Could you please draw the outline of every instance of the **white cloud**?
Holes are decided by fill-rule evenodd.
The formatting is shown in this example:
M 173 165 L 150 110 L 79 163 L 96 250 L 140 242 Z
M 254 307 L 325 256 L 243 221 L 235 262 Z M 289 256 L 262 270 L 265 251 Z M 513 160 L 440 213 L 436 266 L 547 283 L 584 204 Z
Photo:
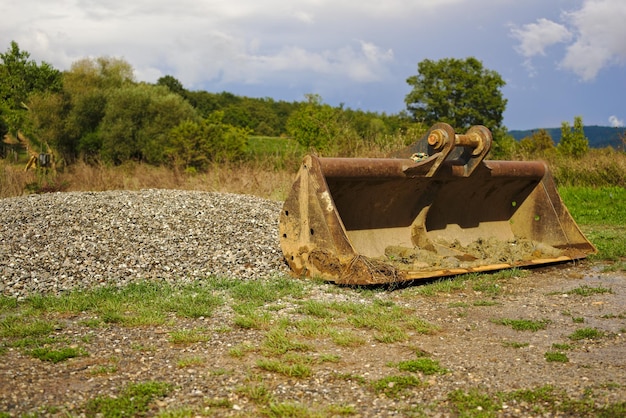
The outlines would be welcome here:
M 617 116 L 613 115 L 611 115 L 608 119 L 609 122 L 611 127 L 624 127 L 624 121 L 623 119 L 619 119 Z
M 602 69 L 613 64 L 626 62 L 626 12 L 626 0 L 585 0 L 579 10 L 561 13 L 562 24 L 543 18 L 538 19 L 537 22 L 524 25 L 520 28 L 516 27 L 511 27 L 511 35 L 518 40 L 519 44 L 516 49 L 525 59 L 525 65 L 533 73 L 532 58 L 538 55 L 546 55 L 546 48 L 557 43 L 567 43 L 565 55 L 559 63 L 559 67 L 573 72 L 585 81 L 593 80 Z
M 545 49 L 550 46 L 559 43 L 565 42 L 570 40 L 572 36 L 568 29 L 564 26 L 544 18 L 540 18 L 534 23 L 523 25 L 522 28 L 513 27 L 511 30 L 512 35 L 520 41 L 520 45 L 516 48 L 521 55 L 527 58 L 530 58 L 536 55 L 545 55 Z
M 626 2 L 622 0 L 586 0 L 581 9 L 565 15 L 577 32 L 576 41 L 569 46 L 565 57 L 562 62 L 562 67 L 572 71 L 586 81 L 594 79 L 603 67 L 616 63 L 626 63 Z

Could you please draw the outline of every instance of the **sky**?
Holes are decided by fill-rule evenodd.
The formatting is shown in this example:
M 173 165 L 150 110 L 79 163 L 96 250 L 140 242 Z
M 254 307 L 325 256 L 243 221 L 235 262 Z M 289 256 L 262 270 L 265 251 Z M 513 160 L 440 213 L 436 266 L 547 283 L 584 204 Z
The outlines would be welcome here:
M 411 89 L 405 79 L 417 73 L 417 64 L 425 59 L 476 57 L 487 69 L 497 71 L 507 83 L 501 92 L 508 101 L 503 123 L 509 130 L 559 127 L 564 120 L 572 124 L 575 116 L 582 116 L 585 125 L 625 126 L 626 116 L 626 0 L 191 0 L 19 0 L 0 3 L 0 50 L 7 52 L 13 40 L 37 62 L 45 61 L 60 70 L 68 70 L 74 62 L 86 58 L 108 57 L 123 58 L 133 67 L 137 81 L 156 82 L 161 76 L 172 75 L 188 89 L 291 101 L 304 101 L 307 94 L 318 94 L 326 104 L 389 114 L 406 110 L 404 99 Z

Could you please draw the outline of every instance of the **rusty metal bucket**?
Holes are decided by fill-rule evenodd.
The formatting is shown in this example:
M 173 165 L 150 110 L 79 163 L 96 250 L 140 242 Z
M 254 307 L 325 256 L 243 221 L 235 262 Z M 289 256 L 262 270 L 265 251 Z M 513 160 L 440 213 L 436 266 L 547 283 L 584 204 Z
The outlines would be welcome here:
M 534 266 L 584 258 L 597 251 L 581 232 L 561 200 L 547 166 L 543 162 L 501 161 L 484 161 L 492 142 L 491 132 L 483 126 L 474 126 L 464 135 L 457 135 L 448 124 L 435 124 L 421 140 L 390 158 L 321 158 L 311 155 L 305 157 L 290 194 L 286 200 L 279 221 L 280 244 L 287 262 L 295 274 L 316 277 L 342 284 L 380 284 L 526 266 Z

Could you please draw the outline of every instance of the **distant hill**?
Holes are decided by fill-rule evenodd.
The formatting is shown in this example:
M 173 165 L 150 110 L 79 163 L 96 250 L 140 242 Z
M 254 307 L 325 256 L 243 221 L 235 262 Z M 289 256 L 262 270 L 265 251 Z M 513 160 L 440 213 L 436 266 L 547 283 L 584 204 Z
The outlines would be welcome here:
M 626 135 L 626 128 L 619 128 L 600 126 L 584 126 L 584 132 L 589 141 L 589 146 L 593 148 L 602 148 L 610 146 L 616 149 L 623 148 L 623 144 L 620 138 L 619 134 Z M 512 130 L 507 132 L 511 135 L 518 141 L 533 134 L 533 132 L 537 131 L 541 128 L 530 130 Z M 559 143 L 561 136 L 561 132 L 560 128 L 544 128 L 551 136 L 555 144 Z

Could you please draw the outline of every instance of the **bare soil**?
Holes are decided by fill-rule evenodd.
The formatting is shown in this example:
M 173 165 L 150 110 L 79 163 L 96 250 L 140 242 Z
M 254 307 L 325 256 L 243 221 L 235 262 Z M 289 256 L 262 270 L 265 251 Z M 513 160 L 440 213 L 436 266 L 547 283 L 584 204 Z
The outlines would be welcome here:
M 551 385 L 575 401 L 590 396 L 597 407 L 626 401 L 626 274 L 622 272 L 601 272 L 602 266 L 586 262 L 533 269 L 530 274 L 497 280 L 498 292 L 486 292 L 468 282 L 464 289 L 427 296 L 418 294 L 419 285 L 369 292 L 314 282 L 306 299 L 372 302 L 370 297 L 405 307 L 413 315 L 438 326 L 439 330 L 431 334 L 410 333 L 408 340 L 392 343 L 379 343 L 371 330 L 356 329 L 366 343 L 353 347 L 339 346 L 327 338 L 311 338 L 306 341 L 312 348 L 306 355 L 316 358 L 335 356 L 336 360 L 313 362 L 311 375 L 303 378 L 290 377 L 261 369 L 256 362 L 265 355 L 258 349 L 267 331 L 239 328 L 233 323 L 234 313 L 227 304 L 211 317 L 191 320 L 172 317 L 168 325 L 131 328 L 112 325 L 95 329 L 83 325 L 90 315 L 63 318 L 63 327 L 54 335 L 86 350 L 89 355 L 54 364 L 32 358 L 16 347 L 0 356 L 0 409 L 15 417 L 32 412 L 43 416 L 82 415 L 86 401 L 98 396 L 117 396 L 129 382 L 162 381 L 172 383 L 175 387 L 167 396 L 152 402 L 149 416 L 170 410 L 188 410 L 188 415 L 227 416 L 256 416 L 268 414 L 268 403 L 254 398 L 246 388 L 265 387 L 273 404 L 296 403 L 321 416 L 334 415 L 327 405 L 348 406 L 349 416 L 454 416 L 458 412 L 450 400 L 450 394 L 459 389 L 468 392 L 474 389 L 490 395 Z M 449 371 L 444 374 L 427 375 L 416 373 L 424 384 L 392 396 L 375 390 L 372 383 L 383 377 L 404 374 L 389 363 L 413 359 L 417 355 L 430 357 Z M 535 404 L 519 401 L 504 401 L 498 416 L 527 416 L 550 415 Z M 172 344 L 170 332 L 183 329 L 206 329 L 210 331 L 208 341 L 186 344 Z M 283 300 L 272 312 L 274 322 L 301 318 L 297 300 Z M 520 331 L 493 321 L 502 318 L 547 321 L 546 330 Z M 568 337 L 580 328 L 594 328 L 604 333 L 600 339 L 574 341 Z M 554 344 L 567 344 L 567 362 L 546 362 L 545 353 L 555 351 Z M 583 296 L 567 292 L 582 286 L 609 288 L 610 292 Z M 241 357 L 233 356 L 233 348 L 249 347 Z

